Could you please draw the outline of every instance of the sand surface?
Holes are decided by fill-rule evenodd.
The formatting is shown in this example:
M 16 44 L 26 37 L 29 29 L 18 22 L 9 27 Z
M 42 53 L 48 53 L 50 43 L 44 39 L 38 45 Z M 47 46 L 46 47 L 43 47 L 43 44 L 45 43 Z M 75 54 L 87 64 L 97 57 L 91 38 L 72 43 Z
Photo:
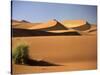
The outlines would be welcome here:
M 98 68 L 96 67 L 97 65 L 96 61 L 76 61 L 78 62 L 73 62 L 59 63 L 63 65 L 61 66 L 49 66 L 51 67 L 45 66 L 31 66 L 21 65 L 17 65 L 13 64 L 12 67 L 13 65 L 13 73 L 16 74 L 29 74 L 33 73 L 31 74 L 36 73 L 43 73 L 52 72 L 56 72 L 69 71 L 75 71 L 86 70 L 90 70 Z
M 81 60 L 86 59 L 84 60 L 88 59 L 87 60 L 95 58 L 94 59 L 96 58 L 96 36 L 91 36 L 93 37 L 89 36 L 53 36 L 47 37 L 43 36 L 41 37 L 21 37 L 13 38 L 12 41 L 12 46 L 13 48 L 17 46 L 18 44 L 25 43 L 29 46 L 29 53 L 31 58 L 42 59 L 49 60 L 47 59 L 55 61 L 56 59 L 56 61 L 60 61 L 60 62 L 64 60 L 64 61 L 68 59 L 68 60 L 71 59 L 69 60 L 74 59 L 74 60 L 78 59 L 76 60 L 80 59 L 78 60 L 83 59 Z
M 94 36 L 90 37 L 92 36 L 52 36 L 48 37 L 44 36 L 39 36 L 41 37 L 22 37 L 12 38 L 12 48 L 15 48 L 18 44 L 23 43 L 24 43 L 28 44 L 29 48 L 29 52 L 30 58 L 38 60 L 43 60 L 54 63 L 62 65 L 63 66 L 52 66 L 48 67 L 44 66 L 45 67 L 37 66 L 31 66 L 21 65 L 17 65 L 13 64 L 13 72 L 16 73 L 29 73 L 46 72 L 62 71 L 66 71 L 81 70 L 92 69 L 96 69 L 96 57 L 97 53 L 96 49 L 97 47 L 96 42 L 97 44 L 96 39 L 98 37 Z

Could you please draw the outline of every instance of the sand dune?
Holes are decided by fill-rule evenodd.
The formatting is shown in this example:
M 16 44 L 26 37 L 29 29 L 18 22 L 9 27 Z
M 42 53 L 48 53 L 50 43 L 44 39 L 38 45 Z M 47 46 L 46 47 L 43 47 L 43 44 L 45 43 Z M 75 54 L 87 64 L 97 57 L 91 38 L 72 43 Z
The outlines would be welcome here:
M 57 32 L 60 32 L 58 31 L 61 30 L 65 31 L 66 30 L 70 31 L 68 30 L 73 29 L 75 32 L 75 30 L 79 32 L 80 31 L 84 31 L 82 32 L 87 31 L 94 28 L 93 27 L 93 26 L 88 23 L 87 21 L 83 20 L 65 20 L 61 22 L 59 22 L 55 19 L 49 21 L 48 22 L 40 23 L 30 23 L 26 21 L 22 20 L 23 21 L 19 21 L 13 20 L 12 23 L 12 28 L 26 29 L 32 30 L 36 30 L 49 31 L 53 31 L 54 32 L 55 31 L 56 32 L 55 30 L 58 30 Z
M 41 30 L 45 31 L 54 30 L 67 30 L 67 27 L 66 27 L 56 20 L 54 19 L 55 20 L 51 20 L 47 22 L 37 25 L 34 26 L 28 29 L 37 30 Z
M 16 37 L 17 37 L 22 36 L 20 37 L 24 36 L 22 37 L 27 36 L 46 36 L 61 35 L 80 35 L 82 34 L 78 31 L 74 29 L 70 29 L 66 27 L 62 24 L 56 20 L 55 19 L 44 23 L 35 25 L 27 23 L 20 25 L 17 26 L 17 25 L 12 28 L 13 30 L 13 34 L 14 32 L 13 36 Z
M 95 26 L 91 25 L 87 22 L 83 20 L 67 20 L 60 22 L 62 23 L 59 22 L 55 19 L 49 21 L 48 22 L 40 23 L 30 23 L 26 21 L 22 20 L 24 21 L 15 21 L 17 20 L 12 21 L 12 26 L 14 33 L 14 37 L 15 35 L 18 36 L 17 34 L 21 35 L 19 36 L 25 36 L 23 35 L 27 36 L 25 35 L 29 36 L 27 35 L 32 36 L 36 36 L 37 35 L 42 36 L 42 34 L 46 36 L 47 35 L 58 35 L 59 32 L 59 35 L 66 35 L 64 34 L 69 35 L 76 35 L 74 34 L 78 35 L 77 34 L 83 35 L 87 35 L 90 34 L 88 35 L 95 34 L 96 34 L 96 24 Z M 14 21 L 15 25 L 13 23 Z M 16 31 L 17 28 L 18 31 Z M 20 29 L 21 33 L 19 31 Z M 25 29 L 27 30 L 22 30 Z M 17 23 L 19 24 L 16 24 Z M 91 31 L 93 32 L 90 32 Z
M 63 25 L 69 28 L 71 28 L 82 31 L 87 30 L 92 26 L 86 21 L 84 20 L 65 20 L 61 22 Z
M 38 23 L 19 23 L 14 25 L 13 23 L 12 28 L 13 28 L 26 29 L 27 29 L 33 26 L 34 25 L 40 24 Z
M 12 20 L 12 28 L 16 28 L 23 29 L 27 29 L 35 25 L 40 24 L 42 23 L 31 23 L 27 21 L 23 20 L 22 21 Z
M 78 32 L 82 35 L 91 35 L 96 36 L 97 34 L 97 25 L 91 25 L 91 27 L 87 30 L 83 31 L 79 31 L 78 29 Z
M 30 23 L 28 21 L 24 20 L 18 21 L 20 20 L 11 20 L 12 22 L 12 26 L 23 23 Z

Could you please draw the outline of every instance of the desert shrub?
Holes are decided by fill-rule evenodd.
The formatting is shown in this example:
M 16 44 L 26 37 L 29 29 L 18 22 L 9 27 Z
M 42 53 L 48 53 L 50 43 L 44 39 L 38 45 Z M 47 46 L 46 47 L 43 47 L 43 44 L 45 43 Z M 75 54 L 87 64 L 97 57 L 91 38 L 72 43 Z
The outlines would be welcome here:
M 28 46 L 24 44 L 21 44 L 17 46 L 12 54 L 12 57 L 15 64 L 25 64 L 26 63 L 29 56 L 28 55 Z

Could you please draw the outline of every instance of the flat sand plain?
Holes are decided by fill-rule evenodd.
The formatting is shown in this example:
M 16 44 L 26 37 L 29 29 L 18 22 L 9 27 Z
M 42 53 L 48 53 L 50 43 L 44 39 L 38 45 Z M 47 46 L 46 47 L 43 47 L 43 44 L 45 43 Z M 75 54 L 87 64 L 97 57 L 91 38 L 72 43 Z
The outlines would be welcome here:
M 16 47 L 18 45 L 22 43 L 24 43 L 28 45 L 29 47 L 29 55 L 31 59 L 42 60 L 43 60 L 53 63 L 62 65 L 60 66 L 34 66 L 18 65 L 12 64 L 13 72 L 14 74 L 31 73 L 35 73 L 48 72 L 65 71 L 83 70 L 85 70 L 96 69 L 97 67 L 97 39 L 96 35 L 88 35 L 86 36 L 48 36 L 50 37 L 46 36 L 40 36 L 36 37 L 38 36 L 32 37 L 16 37 L 12 38 L 12 49 Z

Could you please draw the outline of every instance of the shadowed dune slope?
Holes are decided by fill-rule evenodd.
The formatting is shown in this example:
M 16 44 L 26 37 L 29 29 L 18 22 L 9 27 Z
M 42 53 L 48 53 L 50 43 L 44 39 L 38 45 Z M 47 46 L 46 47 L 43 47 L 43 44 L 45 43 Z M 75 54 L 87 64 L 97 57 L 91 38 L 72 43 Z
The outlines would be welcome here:
M 96 25 L 92 25 L 90 30 L 88 30 L 88 34 L 91 35 L 96 35 L 97 33 L 97 26 Z
M 54 36 L 59 35 L 81 35 L 77 32 L 73 31 L 68 32 L 56 33 L 43 31 L 37 30 L 33 30 L 21 29 L 13 28 L 12 31 L 12 36 L 15 37 L 24 37 L 28 36 L 26 37 L 31 36 L 51 36 L 56 35 Z
M 85 35 L 97 35 L 97 25 L 91 25 L 91 26 L 88 30 L 82 31 L 78 31 L 80 34 Z

